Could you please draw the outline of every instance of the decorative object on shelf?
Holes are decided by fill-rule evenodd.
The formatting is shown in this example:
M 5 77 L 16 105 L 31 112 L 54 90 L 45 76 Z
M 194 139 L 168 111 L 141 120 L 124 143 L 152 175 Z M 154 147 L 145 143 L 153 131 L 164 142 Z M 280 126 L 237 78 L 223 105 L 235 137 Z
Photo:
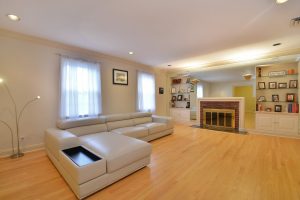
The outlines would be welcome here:
M 260 102 L 266 101 L 266 100 L 265 96 L 261 96 L 256 100 Z
M 277 87 L 277 83 L 275 82 L 269 82 L 269 89 L 276 89 Z
M 0 122 L 4 124 L 5 126 L 9 128 L 12 138 L 11 137 L 12 146 L 12 150 L 13 154 L 9 157 L 14 158 L 18 158 L 24 156 L 24 153 L 21 152 L 20 147 L 20 136 L 19 134 L 20 130 L 20 126 L 19 126 L 21 118 L 22 118 L 24 110 L 26 109 L 28 105 L 41 98 L 40 97 L 40 96 L 35 97 L 35 98 L 30 100 L 26 103 L 24 105 L 21 109 L 20 112 L 18 112 L 16 103 L 9 89 L 9 88 L 3 80 L 4 79 L 0 79 L 0 84 L 3 85 L 8 95 L 14 106 L 14 110 L 15 126 L 15 130 L 17 142 L 17 152 L 14 151 L 13 132 L 11 126 L 6 122 L 2 120 L 0 120 Z
M 176 93 L 176 88 L 172 87 L 171 89 L 171 93 Z
M 261 104 L 257 104 L 257 110 L 259 111 L 263 111 L 263 105 Z
M 178 95 L 177 97 L 177 101 L 182 101 L 183 95 Z
M 286 96 L 286 101 L 289 102 L 295 102 L 295 93 L 287 93 Z
M 282 112 L 282 105 L 275 105 L 274 110 L 276 112 Z
M 190 93 L 191 92 L 191 88 L 189 88 L 191 87 L 187 88 L 187 92 Z
M 248 73 L 246 74 L 244 74 L 242 75 L 245 80 L 251 80 L 252 76 L 252 74 Z
M 258 82 L 258 89 L 265 89 L 265 82 Z
M 190 92 L 194 92 L 194 85 L 191 85 L 191 87 Z
M 164 94 L 164 88 L 163 87 L 159 87 L 159 94 Z
M 287 83 L 278 83 L 278 89 L 288 88 L 287 87 Z
M 122 85 L 128 85 L 128 71 L 116 69 L 113 69 L 113 84 Z
M 264 110 L 267 112 L 271 112 L 272 110 L 272 108 L 268 107 Z
M 172 84 L 180 84 L 181 83 L 181 79 L 172 79 Z
M 276 95 L 272 95 L 272 101 L 275 102 L 279 102 L 279 95 L 275 94 Z
M 176 101 L 176 96 L 172 96 L 172 101 Z
M 171 103 L 171 107 L 175 107 L 175 102 L 173 100 Z
M 190 102 L 187 102 L 186 107 L 186 108 L 190 108 Z
M 186 80 L 186 83 L 190 83 L 190 78 L 189 76 Z
M 282 71 L 275 71 L 269 72 L 269 77 L 283 76 L 287 75 L 286 74 L 286 71 L 284 70 Z
M 262 69 L 260 68 L 258 68 L 258 77 L 261 77 L 262 75 Z
M 287 71 L 288 75 L 292 75 L 295 74 L 295 70 L 293 69 L 288 69 L 288 73 Z
M 289 83 L 289 88 L 297 88 L 298 86 L 298 80 L 290 80 Z

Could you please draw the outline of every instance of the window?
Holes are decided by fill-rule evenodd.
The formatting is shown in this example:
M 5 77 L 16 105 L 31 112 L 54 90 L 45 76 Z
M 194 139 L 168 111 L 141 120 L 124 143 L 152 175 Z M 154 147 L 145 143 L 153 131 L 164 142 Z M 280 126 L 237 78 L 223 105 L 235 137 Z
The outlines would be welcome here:
M 61 89 L 60 116 L 62 119 L 87 117 L 96 116 L 100 114 L 102 110 L 101 105 L 101 92 L 100 71 L 100 67 L 98 63 L 92 63 L 80 60 L 70 59 L 72 58 L 61 57 Z
M 155 110 L 155 79 L 154 75 L 149 73 L 143 72 L 138 72 L 137 91 L 137 110 L 139 111 L 154 112 Z
M 197 98 L 203 98 L 203 85 L 200 83 L 198 83 L 197 86 Z

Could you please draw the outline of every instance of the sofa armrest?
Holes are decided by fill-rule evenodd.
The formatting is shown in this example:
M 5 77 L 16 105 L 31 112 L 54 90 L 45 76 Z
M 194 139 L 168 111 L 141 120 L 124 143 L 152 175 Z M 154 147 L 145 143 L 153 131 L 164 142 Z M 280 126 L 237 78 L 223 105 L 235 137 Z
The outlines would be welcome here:
M 79 140 L 77 136 L 67 131 L 53 128 L 54 129 L 50 129 L 46 130 L 45 135 L 45 143 L 46 149 L 52 153 L 56 158 L 57 160 L 59 157 L 59 151 L 65 149 L 75 147 L 75 146 L 79 146 L 80 144 Z
M 152 121 L 154 122 L 163 123 L 167 124 L 168 128 L 174 128 L 174 123 L 172 118 L 170 117 L 162 116 L 152 115 Z

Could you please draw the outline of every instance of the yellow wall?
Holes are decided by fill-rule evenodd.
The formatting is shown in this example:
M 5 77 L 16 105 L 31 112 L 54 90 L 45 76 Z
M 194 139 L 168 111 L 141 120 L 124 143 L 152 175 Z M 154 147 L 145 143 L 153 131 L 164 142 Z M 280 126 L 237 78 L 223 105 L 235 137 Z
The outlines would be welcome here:
M 255 128 L 255 113 L 256 103 L 256 99 L 257 98 L 253 97 L 253 87 L 251 86 L 237 86 L 233 88 L 233 96 L 236 97 L 245 97 L 245 128 L 251 129 Z

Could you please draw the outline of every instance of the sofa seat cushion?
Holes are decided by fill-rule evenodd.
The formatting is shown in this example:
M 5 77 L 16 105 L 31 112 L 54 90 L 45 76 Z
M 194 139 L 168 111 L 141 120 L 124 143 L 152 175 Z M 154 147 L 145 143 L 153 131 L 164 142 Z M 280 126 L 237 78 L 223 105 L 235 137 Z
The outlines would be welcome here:
M 80 137 L 80 142 L 85 146 L 89 148 L 96 153 L 104 157 L 107 161 L 107 172 L 110 173 L 144 158 L 151 155 L 151 145 L 146 142 L 133 138 L 117 134 L 107 133 L 98 133 L 84 136 Z
M 150 123 L 146 123 L 137 125 L 138 127 L 142 126 L 140 127 L 145 127 L 149 129 L 149 135 L 154 134 L 158 132 L 160 132 L 168 129 L 167 125 L 165 123 L 151 122 Z
M 130 137 L 139 138 L 148 136 L 148 129 L 145 127 L 140 127 L 134 126 L 132 127 L 128 127 L 120 128 L 112 130 L 112 133 L 115 133 L 128 136 Z

